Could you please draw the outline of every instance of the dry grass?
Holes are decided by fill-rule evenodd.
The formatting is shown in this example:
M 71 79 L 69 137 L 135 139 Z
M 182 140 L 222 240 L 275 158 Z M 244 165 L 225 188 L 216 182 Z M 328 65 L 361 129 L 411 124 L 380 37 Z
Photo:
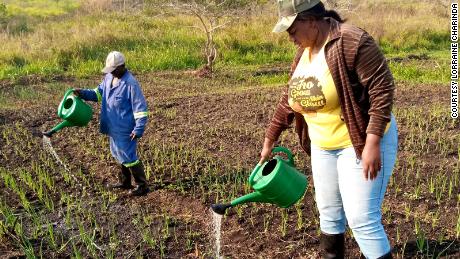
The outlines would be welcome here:
M 352 10 L 344 14 L 349 17 L 351 22 L 361 27 L 366 30 L 378 40 L 385 39 L 391 41 L 400 42 L 403 38 L 414 34 L 419 35 L 425 31 L 441 32 L 445 32 L 449 30 L 448 22 L 449 18 L 446 8 L 435 1 L 417 1 L 417 3 L 404 1 L 392 0 L 376 0 L 374 1 L 360 0 L 353 1 Z
M 101 12 L 110 8 L 111 8 L 112 4 L 112 0 L 83 0 L 82 3 L 82 9 L 83 11 L 91 13 L 92 12 Z

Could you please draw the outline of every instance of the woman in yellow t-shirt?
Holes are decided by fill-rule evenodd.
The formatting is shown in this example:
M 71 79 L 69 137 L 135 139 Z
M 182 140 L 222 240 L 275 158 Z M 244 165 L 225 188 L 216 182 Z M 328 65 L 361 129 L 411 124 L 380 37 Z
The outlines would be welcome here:
M 273 31 L 278 32 L 287 31 L 290 39 L 299 49 L 292 66 L 288 87 L 285 88 L 272 120 L 266 131 L 260 162 L 266 161 L 280 135 L 294 121 L 301 145 L 306 152 L 311 155 L 313 178 L 317 205 L 320 215 L 321 236 L 320 241 L 322 258 L 344 258 L 344 235 L 346 224 L 350 227 L 363 255 L 367 258 L 392 258 L 390 245 L 381 221 L 381 206 L 385 191 L 395 163 L 397 150 L 397 129 L 395 119 L 391 112 L 395 87 L 392 75 L 383 55 L 374 41 L 364 30 L 351 25 L 345 24 L 343 19 L 334 11 L 327 10 L 319 0 L 278 0 L 280 18 Z

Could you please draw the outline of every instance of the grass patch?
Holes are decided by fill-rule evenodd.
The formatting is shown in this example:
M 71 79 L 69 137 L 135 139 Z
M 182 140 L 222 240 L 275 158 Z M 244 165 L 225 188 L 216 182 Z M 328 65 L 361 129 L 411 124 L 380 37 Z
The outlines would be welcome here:
M 427 61 L 410 61 L 408 62 L 390 62 L 389 65 L 395 79 L 401 81 L 407 81 L 417 83 L 447 83 L 450 79 L 449 69 L 449 65 L 444 62 L 440 63 L 435 63 Z
M 448 31 L 441 31 L 421 30 L 417 32 L 408 31 L 404 32 L 392 39 L 384 38 L 380 41 L 380 45 L 382 49 L 385 54 L 390 54 L 395 55 L 409 53 L 419 53 L 424 52 L 439 51 L 449 49 L 450 45 L 450 35 Z
M 46 18 L 54 16 L 58 16 L 66 14 L 80 7 L 80 1 L 76 0 L 28 0 L 24 1 L 10 0 L 1 1 L 6 5 L 9 16 L 24 16 L 40 18 Z
M 205 63 L 204 54 L 202 48 L 205 42 L 205 35 L 195 27 L 199 23 L 195 17 L 181 16 L 151 16 L 151 11 L 135 12 L 71 12 L 79 7 L 78 1 L 64 0 L 58 2 L 49 0 L 24 2 L 6 1 L 10 11 L 14 5 L 41 10 L 50 1 L 48 16 L 66 13 L 71 14 L 49 20 L 45 19 L 38 21 L 28 33 L 15 35 L 0 33 L 0 38 L 3 43 L 3 50 L 0 54 L 0 79 L 15 79 L 29 75 L 49 76 L 54 75 L 75 76 L 81 78 L 89 77 L 99 74 L 107 54 L 112 50 L 118 50 L 124 52 L 127 58 L 128 67 L 139 73 L 154 71 L 197 69 Z M 448 61 L 449 27 L 438 25 L 448 21 L 444 12 L 431 3 L 424 2 L 420 5 L 380 0 L 371 2 L 357 1 L 353 12 L 343 12 L 343 16 L 349 18 L 350 22 L 367 30 L 379 43 L 387 58 L 398 57 L 404 58 L 413 55 L 429 55 L 428 60 L 390 64 L 396 80 L 414 80 L 422 83 L 447 82 Z M 277 18 L 274 8 L 267 7 L 259 12 L 224 28 L 214 35 L 218 50 L 217 69 L 226 69 L 243 68 L 250 66 L 288 66 L 296 51 L 285 33 L 275 34 L 270 32 Z M 265 75 L 254 78 L 257 83 L 280 83 L 287 77 L 280 75 Z M 34 12 L 24 11 L 25 15 L 34 17 Z M 86 11 L 89 6 L 82 6 Z M 402 11 L 407 15 L 401 17 Z

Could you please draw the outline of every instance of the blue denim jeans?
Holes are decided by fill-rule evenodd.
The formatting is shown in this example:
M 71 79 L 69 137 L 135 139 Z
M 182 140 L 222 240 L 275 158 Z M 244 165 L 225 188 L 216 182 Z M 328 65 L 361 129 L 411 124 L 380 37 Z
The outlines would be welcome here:
M 321 231 L 328 234 L 337 234 L 344 233 L 347 222 L 352 231 L 355 238 L 365 258 L 377 258 L 389 252 L 391 248 L 381 221 L 381 207 L 386 188 L 394 166 L 396 158 L 398 141 L 397 126 L 394 116 L 392 116 L 390 127 L 381 140 L 380 144 L 382 167 L 375 180 L 365 180 L 361 161 L 357 157 L 353 147 L 335 150 L 323 150 L 312 145 L 311 159 L 316 202 L 320 215 L 320 223 Z

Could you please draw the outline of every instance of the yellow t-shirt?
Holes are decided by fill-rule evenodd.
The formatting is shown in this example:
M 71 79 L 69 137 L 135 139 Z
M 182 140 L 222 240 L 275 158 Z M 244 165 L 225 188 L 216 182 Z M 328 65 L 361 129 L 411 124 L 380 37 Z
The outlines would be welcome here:
M 340 149 L 353 146 L 345 123 L 341 118 L 341 109 L 338 94 L 325 58 L 324 45 L 314 59 L 310 61 L 310 55 L 309 48 L 305 50 L 297 66 L 289 83 L 289 104 L 294 111 L 301 113 L 304 117 L 308 126 L 309 134 L 312 144 L 326 150 Z

